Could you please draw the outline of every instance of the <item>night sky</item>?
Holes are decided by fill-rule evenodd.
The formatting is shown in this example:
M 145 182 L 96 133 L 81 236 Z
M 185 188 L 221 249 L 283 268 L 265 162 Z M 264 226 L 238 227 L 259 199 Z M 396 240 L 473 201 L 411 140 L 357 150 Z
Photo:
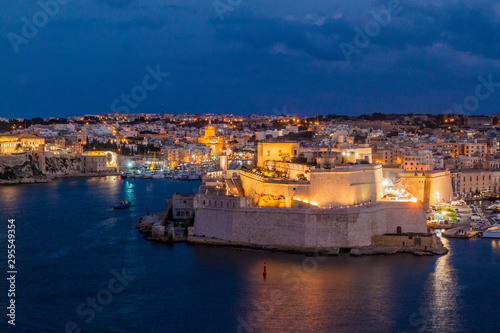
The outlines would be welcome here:
M 466 98 L 475 95 L 476 88 L 481 82 L 478 77 L 500 83 L 500 3 L 496 1 L 426 1 L 400 1 L 399 5 L 386 1 L 283 0 L 279 1 L 244 0 L 171 1 L 97 0 L 59 0 L 60 4 L 46 7 L 47 15 L 39 3 L 53 3 L 57 0 L 26 1 L 2 0 L 0 4 L 0 117 L 19 118 L 100 114 L 113 111 L 140 112 L 161 112 L 163 103 L 165 113 L 232 113 L 236 115 L 289 113 L 298 115 L 331 114 L 359 115 L 365 113 L 443 113 L 453 111 L 453 104 L 463 104 Z M 479 105 L 470 104 L 462 112 L 471 114 L 487 114 L 499 112 L 500 88 L 493 84 L 483 89 Z M 136 99 L 124 103 L 121 96 L 133 93 Z M 149 72 L 159 70 L 162 74 L 154 78 Z M 391 9 L 390 19 L 386 14 L 387 7 Z

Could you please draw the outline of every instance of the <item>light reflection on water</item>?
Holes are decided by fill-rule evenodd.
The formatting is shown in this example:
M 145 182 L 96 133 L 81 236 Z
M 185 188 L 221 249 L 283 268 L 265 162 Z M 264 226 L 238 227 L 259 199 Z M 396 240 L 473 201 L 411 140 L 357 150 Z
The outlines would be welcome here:
M 24 332 L 61 331 L 68 320 L 77 320 L 85 332 L 234 332 L 240 323 L 238 317 L 256 332 L 415 332 L 419 331 L 444 332 L 492 331 L 497 319 L 492 314 L 499 309 L 500 244 L 498 240 L 442 240 L 451 250 L 447 256 L 421 257 L 409 255 L 379 256 L 354 258 L 345 253 L 313 265 L 312 259 L 301 255 L 241 250 L 223 247 L 191 246 L 180 244 L 169 246 L 145 241 L 134 227 L 147 210 L 154 212 L 164 209 L 166 197 L 176 192 L 192 192 L 198 183 L 177 182 L 166 180 L 136 181 L 107 178 L 61 180 L 49 184 L 0 187 L 0 220 L 16 217 L 19 229 L 19 260 L 23 277 L 19 281 L 19 310 Z M 110 270 L 124 267 L 138 277 L 125 292 L 116 297 L 91 325 L 86 325 L 74 313 L 78 304 L 104 287 L 110 278 Z M 128 210 L 114 211 L 112 206 L 120 200 L 130 200 L 134 205 Z M 0 249 L 5 247 L 5 229 L 0 231 Z M 267 262 L 268 276 L 262 279 L 263 262 Z M 0 321 L 0 332 L 7 332 L 4 323 Z M 5 290 L 5 282 L 1 281 L 0 290 Z
M 456 321 L 460 321 L 459 300 L 461 296 L 461 290 L 462 288 L 455 279 L 456 273 L 456 269 L 450 262 L 451 254 L 442 256 L 437 259 L 434 272 L 431 275 L 431 282 L 429 288 L 429 292 L 432 296 L 430 306 L 427 314 L 429 317 L 429 321 L 424 324 L 426 325 L 437 324 L 441 327 L 453 327 L 453 325 Z

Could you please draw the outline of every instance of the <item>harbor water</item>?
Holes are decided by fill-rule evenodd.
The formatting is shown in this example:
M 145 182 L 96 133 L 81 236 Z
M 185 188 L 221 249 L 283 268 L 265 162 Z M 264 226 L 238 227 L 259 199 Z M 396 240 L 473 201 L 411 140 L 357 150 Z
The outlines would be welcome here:
M 451 239 L 442 240 L 450 250 L 449 255 L 424 257 L 402 254 L 387 256 L 352 257 L 347 254 L 326 258 L 316 258 L 299 255 L 221 247 L 158 244 L 144 240 L 134 227 L 142 215 L 165 209 L 167 197 L 176 192 L 196 192 L 200 182 L 184 182 L 165 179 L 123 180 L 115 177 L 56 180 L 52 183 L 0 187 L 0 271 L 2 275 L 0 286 L 0 305 L 2 309 L 0 332 L 64 332 L 68 331 L 95 332 L 425 332 L 500 332 L 497 313 L 500 306 L 500 240 L 478 238 L 469 240 Z M 15 219 L 16 233 L 16 327 L 8 324 L 7 224 L 8 219 Z M 113 206 L 124 199 L 133 203 L 129 210 L 114 210 Z M 263 278 L 262 272 L 264 261 L 267 265 L 267 278 Z

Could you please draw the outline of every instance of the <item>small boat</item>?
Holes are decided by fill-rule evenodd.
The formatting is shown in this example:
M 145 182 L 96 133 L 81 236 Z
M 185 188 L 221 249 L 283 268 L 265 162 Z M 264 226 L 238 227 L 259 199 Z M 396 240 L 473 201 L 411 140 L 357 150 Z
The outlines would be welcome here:
M 165 177 L 164 173 L 154 173 L 152 176 L 153 179 L 161 179 L 165 178 Z
M 500 239 L 500 227 L 492 227 L 483 232 L 482 237 L 485 238 L 493 238 Z
M 189 174 L 188 179 L 193 181 L 194 180 L 200 180 L 201 178 L 201 174 L 193 173 L 191 174 Z
M 124 201 L 120 202 L 121 203 L 115 205 L 114 208 L 115 209 L 125 209 L 130 208 L 131 204 L 131 202 L 127 201 Z
M 143 178 L 142 174 L 138 173 L 134 175 L 134 178 L 137 179 L 142 179 Z
M 149 172 L 146 172 L 144 173 L 142 178 L 145 179 L 152 179 L 153 177 L 153 173 Z

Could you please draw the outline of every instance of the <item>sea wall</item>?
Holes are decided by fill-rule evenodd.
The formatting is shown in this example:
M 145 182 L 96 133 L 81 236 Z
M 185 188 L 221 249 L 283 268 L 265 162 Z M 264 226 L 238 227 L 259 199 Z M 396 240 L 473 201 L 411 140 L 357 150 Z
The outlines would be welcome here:
M 27 153 L 22 154 L 10 155 L 0 155 L 0 184 L 24 184 L 31 183 L 50 182 L 51 178 L 44 174 L 39 168 L 40 164 L 37 154 Z
M 28 153 L 21 153 L 23 154 L 7 155 L 0 155 L 0 165 L 5 166 L 12 167 L 21 165 L 30 160 L 29 159 Z
M 85 173 L 82 167 L 82 158 L 79 154 L 61 155 L 47 154 L 34 152 L 28 152 L 23 154 L 9 155 L 0 155 L 0 184 L 9 184 L 49 182 L 54 178 L 61 177 L 84 177 L 114 175 L 118 173 L 114 170 L 111 172 L 106 171 L 89 173 Z
M 344 209 L 303 209 L 250 207 L 232 208 L 201 206 L 196 207 L 194 230 L 194 236 L 212 238 L 242 244 L 273 246 L 278 248 L 301 247 L 305 248 L 336 247 L 349 248 L 371 245 L 372 236 L 388 233 L 396 233 L 401 226 L 401 232 L 426 233 L 427 229 L 423 207 L 418 203 L 382 203 L 378 202 L 366 206 Z

